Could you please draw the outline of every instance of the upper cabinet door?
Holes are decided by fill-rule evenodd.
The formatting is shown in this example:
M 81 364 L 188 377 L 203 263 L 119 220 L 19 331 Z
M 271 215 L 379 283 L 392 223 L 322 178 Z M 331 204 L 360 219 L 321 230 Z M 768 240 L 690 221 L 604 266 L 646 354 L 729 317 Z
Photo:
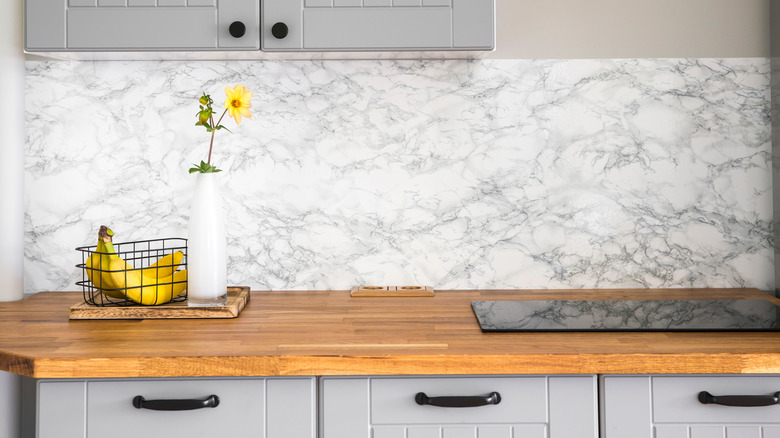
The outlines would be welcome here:
M 27 51 L 159 51 L 214 50 L 259 50 L 259 3 L 255 0 L 40 0 L 26 0 L 26 23 L 25 45 Z
M 263 0 L 262 49 L 269 51 L 345 51 L 492 50 L 495 46 L 495 0 Z

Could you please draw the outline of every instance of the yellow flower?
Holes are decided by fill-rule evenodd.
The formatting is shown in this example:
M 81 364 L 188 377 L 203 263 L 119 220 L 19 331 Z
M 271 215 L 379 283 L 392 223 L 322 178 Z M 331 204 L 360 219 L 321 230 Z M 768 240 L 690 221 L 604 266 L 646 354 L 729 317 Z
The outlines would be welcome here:
M 243 85 L 237 85 L 235 88 L 225 87 L 226 99 L 224 105 L 228 112 L 230 117 L 233 117 L 239 126 L 241 121 L 241 116 L 249 118 L 251 117 L 251 113 L 248 108 L 252 106 L 250 100 L 253 95 L 251 91 L 247 90 Z
M 234 118 L 237 124 L 240 125 L 241 115 L 248 118 L 252 116 L 248 108 L 252 106 L 250 102 L 253 93 L 249 91 L 242 85 L 238 85 L 234 88 L 226 87 L 225 90 L 227 99 L 224 104 L 225 110 L 214 123 L 213 101 L 210 96 L 204 93 L 199 99 L 199 106 L 200 110 L 197 114 L 198 120 L 195 125 L 204 127 L 211 136 L 207 160 L 195 165 L 189 169 L 189 173 L 210 173 L 218 172 L 222 171 L 211 164 L 211 160 L 215 133 L 219 130 L 228 128 L 220 124 L 224 117 L 229 111 L 229 116 Z

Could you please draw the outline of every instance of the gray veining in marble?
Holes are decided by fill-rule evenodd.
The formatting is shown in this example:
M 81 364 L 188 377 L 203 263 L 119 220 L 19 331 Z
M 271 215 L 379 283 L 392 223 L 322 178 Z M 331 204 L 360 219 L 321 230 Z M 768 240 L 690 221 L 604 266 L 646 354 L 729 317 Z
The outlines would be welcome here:
M 744 299 L 740 300 L 654 300 L 578 301 L 574 300 L 540 301 L 473 301 L 472 307 L 483 331 L 515 332 L 526 331 L 630 331 L 721 330 L 777 330 L 778 306 L 766 300 Z
M 25 111 L 27 128 L 25 290 L 75 290 L 77 246 L 92 244 L 100 224 L 112 226 L 118 241 L 185 236 L 194 180 L 186 170 L 207 155 L 208 135 L 194 125 L 198 97 L 205 90 L 221 105 L 225 85 L 243 84 L 254 92 L 252 118 L 217 134 L 214 156 L 221 173 L 229 242 L 229 283 L 260 289 L 346 289 L 357 284 L 424 284 L 439 289 L 484 288 L 537 288 L 754 287 L 773 290 L 769 59 L 502 60 L 463 61 L 133 62 L 27 62 Z

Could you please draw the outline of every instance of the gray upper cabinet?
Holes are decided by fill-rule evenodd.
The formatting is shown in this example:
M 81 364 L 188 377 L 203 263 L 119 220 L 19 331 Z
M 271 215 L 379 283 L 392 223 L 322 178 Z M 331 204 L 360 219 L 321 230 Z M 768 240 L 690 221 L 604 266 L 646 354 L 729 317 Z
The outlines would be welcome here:
M 494 0 L 264 0 L 262 4 L 263 15 L 262 49 L 269 51 L 294 51 L 433 50 L 492 50 L 495 44 Z
M 493 50 L 495 43 L 495 0 L 25 0 L 25 49 L 30 52 L 48 52 L 255 51 L 298 52 L 461 50 Z
M 25 46 L 28 51 L 123 51 L 235 50 L 259 50 L 259 5 L 257 1 L 239 0 L 25 0 Z

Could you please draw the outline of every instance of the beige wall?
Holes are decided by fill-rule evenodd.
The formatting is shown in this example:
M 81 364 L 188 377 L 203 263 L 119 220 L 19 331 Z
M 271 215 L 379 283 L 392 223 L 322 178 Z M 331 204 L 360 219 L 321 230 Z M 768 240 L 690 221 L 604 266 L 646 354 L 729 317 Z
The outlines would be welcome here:
M 771 38 L 770 43 L 771 55 L 774 59 L 780 57 L 780 0 L 771 0 L 771 11 L 770 16 L 772 25 L 770 27 Z
M 652 58 L 678 57 L 769 57 L 769 0 L 496 0 L 497 50 L 486 57 L 497 58 Z

